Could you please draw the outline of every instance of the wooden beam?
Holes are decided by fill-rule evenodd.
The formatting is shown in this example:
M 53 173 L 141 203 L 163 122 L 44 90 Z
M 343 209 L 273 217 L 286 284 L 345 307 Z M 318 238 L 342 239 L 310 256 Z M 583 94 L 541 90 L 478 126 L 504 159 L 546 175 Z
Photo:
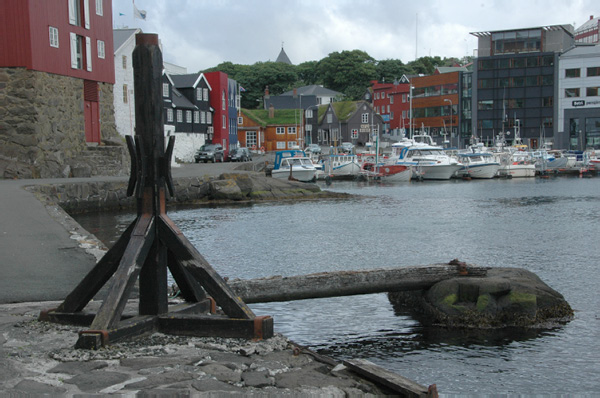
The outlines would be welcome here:
M 376 365 L 369 361 L 361 359 L 354 359 L 352 360 L 343 361 L 343 364 L 356 373 L 368 379 L 393 390 L 401 394 L 405 397 L 415 398 L 428 397 L 432 398 L 437 397 L 437 390 L 434 384 L 428 388 L 409 379 Z
M 254 319 L 238 319 L 225 316 L 212 315 L 204 316 L 198 315 L 196 316 L 173 314 L 159 316 L 159 331 L 163 333 L 186 336 L 205 337 L 217 336 L 227 338 L 265 339 L 273 336 L 273 319 L 268 316 L 255 317 Z
M 154 228 L 155 218 L 150 215 L 144 214 L 138 217 L 135 228 L 130 238 L 129 243 L 114 275 L 114 279 L 108 294 L 91 325 L 91 329 L 98 330 L 106 330 L 116 327 L 119 321 L 132 289 L 153 243 L 156 229 Z
M 169 250 L 168 255 L 168 267 L 184 299 L 189 302 L 198 302 L 205 299 L 206 295 L 200 284 L 186 272 L 173 253 Z
M 228 316 L 232 318 L 247 319 L 253 319 L 255 316 L 251 309 L 236 295 L 232 292 L 228 285 L 204 258 L 170 219 L 165 215 L 161 215 L 158 220 L 159 235 L 184 269 L 190 275 L 205 289 L 208 294 L 214 298 L 216 302 Z
M 100 260 L 69 295 L 65 299 L 62 304 L 58 307 L 57 312 L 77 312 L 82 311 L 89 302 L 106 283 L 115 272 L 126 248 L 135 225 L 137 221 L 133 221 L 113 246 Z
M 286 277 L 274 277 L 245 280 L 230 280 L 228 283 L 232 291 L 246 303 L 254 303 L 284 301 L 388 292 L 425 289 L 443 280 L 455 277 L 464 276 L 464 269 L 453 265 L 441 264 L 435 264 L 429 266 L 392 268 L 355 271 L 348 271 L 328 272 Z M 488 268 L 484 267 L 466 266 L 467 276 L 486 276 Z

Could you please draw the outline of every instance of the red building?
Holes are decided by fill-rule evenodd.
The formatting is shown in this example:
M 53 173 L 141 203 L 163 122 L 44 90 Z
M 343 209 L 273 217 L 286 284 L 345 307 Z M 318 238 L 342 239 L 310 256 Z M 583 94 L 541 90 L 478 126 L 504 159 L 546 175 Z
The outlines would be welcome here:
M 19 102 L 19 106 L 28 108 L 31 116 L 29 121 L 20 118 L 17 109 L 8 109 L 6 114 L 12 115 L 10 121 L 3 121 L 10 137 L 6 142 L 1 142 L 0 147 L 13 147 L 26 133 L 29 146 L 27 152 L 10 155 L 20 172 L 30 168 L 33 176 L 54 176 L 58 170 L 81 169 L 75 162 L 74 157 L 86 150 L 86 144 L 100 144 L 106 139 L 110 140 L 116 135 L 113 100 L 113 86 L 115 78 L 112 23 L 112 0 L 3 0 L 0 15 L 0 74 L 4 74 L 2 92 L 4 98 L 9 98 L 8 104 Z M 25 98 L 18 90 L 30 90 L 32 94 Z
M 384 133 L 405 128 L 408 132 L 409 126 L 409 90 L 410 86 L 408 78 L 405 75 L 400 80 L 393 83 L 379 83 L 376 81 L 372 81 L 372 101 L 374 109 L 383 119 L 385 123 L 384 129 Z
M 114 68 L 112 30 L 112 6 L 110 0 L 3 0 L 0 18 L 0 67 L 24 67 L 30 70 L 34 70 L 99 82 L 114 83 Z

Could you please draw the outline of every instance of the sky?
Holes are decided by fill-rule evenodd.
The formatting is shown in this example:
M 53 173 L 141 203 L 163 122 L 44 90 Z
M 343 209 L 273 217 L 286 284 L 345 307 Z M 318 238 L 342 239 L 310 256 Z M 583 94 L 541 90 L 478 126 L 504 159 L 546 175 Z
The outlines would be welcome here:
M 347 0 L 113 0 L 113 28 L 141 28 L 144 33 L 157 33 L 161 42 L 164 61 L 184 67 L 191 73 L 213 67 L 223 62 L 248 65 L 258 62 L 275 61 L 282 47 L 294 65 L 309 61 L 317 61 L 334 52 L 362 50 L 376 60 L 397 59 L 407 63 L 423 56 L 457 57 L 473 56 L 477 46 L 477 38 L 469 33 L 555 25 L 573 25 L 576 29 L 593 16 L 600 17 L 600 2 L 589 0 Z M 133 6 L 146 12 L 146 20 L 134 18 Z

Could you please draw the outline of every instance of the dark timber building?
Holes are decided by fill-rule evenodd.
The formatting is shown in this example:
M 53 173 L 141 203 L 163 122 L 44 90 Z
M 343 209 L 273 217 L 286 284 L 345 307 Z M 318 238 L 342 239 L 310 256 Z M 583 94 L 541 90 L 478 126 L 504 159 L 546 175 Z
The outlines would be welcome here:
M 473 89 L 473 131 L 482 141 L 491 143 L 500 132 L 512 132 L 506 137 L 511 141 L 515 126 L 520 127 L 520 134 L 523 142 L 534 148 L 542 146 L 544 143 L 553 144 L 557 132 L 558 108 L 555 104 L 558 99 L 558 55 L 574 46 L 573 26 L 569 25 L 554 25 L 522 29 L 472 33 L 478 39 L 478 57 L 475 65 L 473 79 L 476 85 Z

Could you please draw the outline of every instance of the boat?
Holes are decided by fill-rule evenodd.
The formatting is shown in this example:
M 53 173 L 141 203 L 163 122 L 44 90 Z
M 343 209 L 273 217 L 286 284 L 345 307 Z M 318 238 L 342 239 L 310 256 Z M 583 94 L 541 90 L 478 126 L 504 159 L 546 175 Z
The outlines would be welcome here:
M 527 151 L 504 151 L 495 153 L 495 158 L 499 161 L 500 165 L 498 172 L 498 177 L 513 178 L 522 178 L 535 177 L 536 171 L 535 164 Z
M 531 155 L 534 160 L 536 169 L 539 172 L 543 172 L 551 170 L 556 171 L 561 169 L 565 169 L 569 160 L 566 156 L 562 156 L 559 151 L 549 151 L 545 149 L 540 149 L 531 152 Z
M 324 175 L 335 179 L 354 178 L 361 172 L 361 166 L 358 161 L 357 155 L 351 154 L 333 154 L 331 155 L 322 156 L 322 163 Z
M 275 156 L 274 167 L 271 173 L 272 177 L 280 179 L 284 179 L 295 180 L 303 182 L 314 182 L 316 179 L 317 169 L 310 158 L 305 153 L 303 150 L 286 150 L 276 152 Z
M 377 179 L 388 182 L 406 182 L 411 180 L 412 176 L 412 167 L 410 166 L 387 162 L 380 163 L 368 162 L 364 162 L 362 166 L 362 173 L 368 177 Z
M 455 173 L 459 177 L 469 177 L 479 179 L 490 179 L 496 177 L 499 169 L 500 169 L 500 164 L 491 153 L 485 152 L 473 152 L 469 153 L 458 153 L 458 159 L 464 166 Z
M 424 134 L 422 135 L 416 135 L 411 139 L 404 139 L 396 143 L 392 144 L 392 154 L 390 157 L 390 163 L 408 166 L 412 167 L 412 178 L 421 178 L 427 180 L 449 180 L 457 171 L 463 167 L 462 163 L 448 155 L 442 147 L 434 145 L 433 140 L 430 135 Z

